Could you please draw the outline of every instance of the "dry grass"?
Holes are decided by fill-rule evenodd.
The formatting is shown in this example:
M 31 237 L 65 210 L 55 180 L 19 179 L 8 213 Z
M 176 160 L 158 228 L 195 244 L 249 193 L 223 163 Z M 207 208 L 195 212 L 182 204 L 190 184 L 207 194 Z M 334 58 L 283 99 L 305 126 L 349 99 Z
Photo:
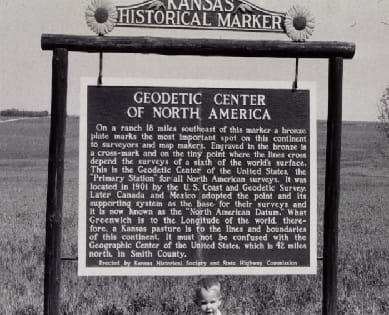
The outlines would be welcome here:
M 342 188 L 340 208 L 339 259 L 339 314 L 366 315 L 380 315 L 389 314 L 389 193 L 389 163 L 383 154 L 387 151 L 386 139 L 381 137 L 374 124 L 354 124 L 344 124 L 343 133 Z M 42 313 L 43 295 L 43 266 L 44 232 L 49 124 L 47 119 L 0 124 L 0 161 L 1 170 L 0 191 L 1 202 L 0 225 L 0 314 L 33 315 Z M 127 314 L 150 315 L 196 314 L 192 299 L 192 287 L 198 278 L 162 277 L 157 278 L 103 277 L 78 278 L 75 262 L 63 262 L 61 314 L 74 315 L 123 315 Z M 224 296 L 223 314 L 255 315 L 280 314 L 321 314 L 321 263 L 319 263 L 318 276 L 240 277 L 222 276 Z M 63 256 L 75 256 L 77 252 L 78 130 L 78 119 L 68 118 L 66 150 L 63 233 Z M 319 123 L 318 160 L 319 257 L 322 244 L 322 219 L 324 180 L 325 126 Z

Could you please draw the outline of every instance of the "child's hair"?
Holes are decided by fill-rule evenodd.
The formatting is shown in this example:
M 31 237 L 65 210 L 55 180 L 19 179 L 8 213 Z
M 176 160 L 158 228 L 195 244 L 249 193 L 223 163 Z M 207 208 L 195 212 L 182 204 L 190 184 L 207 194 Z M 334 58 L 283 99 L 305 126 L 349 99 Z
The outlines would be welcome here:
M 220 297 L 221 295 L 221 285 L 219 280 L 215 277 L 207 277 L 199 280 L 196 286 L 194 299 L 196 303 L 201 299 L 202 295 L 201 289 L 202 290 L 203 289 L 207 290 L 207 291 L 211 289 L 216 290 L 218 296 Z

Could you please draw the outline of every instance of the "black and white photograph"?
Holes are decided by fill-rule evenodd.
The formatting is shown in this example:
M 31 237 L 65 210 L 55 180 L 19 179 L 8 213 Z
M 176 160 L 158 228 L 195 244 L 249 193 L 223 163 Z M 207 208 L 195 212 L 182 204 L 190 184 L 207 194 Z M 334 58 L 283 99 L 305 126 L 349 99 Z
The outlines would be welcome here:
M 191 0 L 36 0 L 1 0 L 0 14 L 5 26 L 0 31 L 3 43 L 0 53 L 0 315 L 238 315 L 389 315 L 389 55 L 389 3 L 384 0 L 369 1 Z

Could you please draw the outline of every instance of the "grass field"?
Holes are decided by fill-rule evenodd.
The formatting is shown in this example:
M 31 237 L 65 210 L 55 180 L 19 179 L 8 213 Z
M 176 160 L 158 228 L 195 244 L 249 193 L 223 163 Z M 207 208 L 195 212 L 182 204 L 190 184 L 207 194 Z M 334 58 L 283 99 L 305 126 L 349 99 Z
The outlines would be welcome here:
M 345 123 L 343 127 L 342 148 L 341 192 L 339 230 L 339 314 L 389 314 L 389 142 L 378 131 L 375 123 Z M 49 118 L 0 123 L 0 194 L 1 200 L 0 223 L 0 314 L 31 315 L 42 313 L 43 297 L 43 268 L 44 254 L 47 166 L 49 135 Z M 192 301 L 192 288 L 197 278 L 162 277 L 158 278 L 102 277 L 78 278 L 76 262 L 64 261 L 62 272 L 62 314 L 71 315 L 123 315 L 127 314 L 150 315 L 197 314 Z M 226 276 L 222 277 L 224 295 L 223 314 L 228 315 L 321 314 L 321 277 L 322 269 L 320 261 L 317 276 L 268 276 L 264 277 Z M 63 232 L 62 256 L 73 257 L 77 254 L 78 163 L 78 118 L 68 118 L 66 145 Z M 324 195 L 325 125 L 319 122 L 318 135 L 318 224 L 319 256 L 322 256 L 322 218 Z

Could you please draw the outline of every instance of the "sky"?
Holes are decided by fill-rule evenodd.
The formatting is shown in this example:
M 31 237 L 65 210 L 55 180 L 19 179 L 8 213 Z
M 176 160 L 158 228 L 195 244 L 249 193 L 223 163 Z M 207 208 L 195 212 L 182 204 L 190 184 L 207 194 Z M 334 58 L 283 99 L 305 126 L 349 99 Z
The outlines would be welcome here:
M 343 91 L 343 121 L 376 121 L 378 114 L 378 101 L 385 87 L 389 85 L 389 0 L 329 0 L 323 1 L 253 0 L 252 3 L 269 10 L 285 12 L 294 4 L 298 3 L 309 7 L 316 20 L 316 28 L 310 40 L 317 41 L 341 41 L 354 42 L 356 46 L 356 54 L 353 60 L 344 60 Z M 0 0 L 0 18 L 4 25 L 0 29 L 2 41 L 0 52 L 0 109 L 50 110 L 51 94 L 51 51 L 42 51 L 40 46 L 41 34 L 52 34 L 94 35 L 85 24 L 84 13 L 88 0 Z M 183 79 L 281 81 L 293 81 L 295 61 L 291 59 L 205 57 L 191 56 L 169 56 L 130 54 L 104 54 L 104 66 L 103 75 L 109 77 L 168 79 Z M 143 28 L 116 28 L 108 36 L 160 36 L 190 38 L 260 39 L 290 40 L 285 34 L 273 34 L 245 32 L 190 30 L 167 30 Z M 80 104 L 80 77 L 98 76 L 98 54 L 69 52 L 68 96 L 67 113 L 78 116 Z M 327 119 L 327 96 L 328 60 L 302 59 L 299 64 L 299 81 L 315 81 L 317 85 L 317 119 Z M 115 4 L 130 4 L 142 2 L 131 0 L 116 0 Z

